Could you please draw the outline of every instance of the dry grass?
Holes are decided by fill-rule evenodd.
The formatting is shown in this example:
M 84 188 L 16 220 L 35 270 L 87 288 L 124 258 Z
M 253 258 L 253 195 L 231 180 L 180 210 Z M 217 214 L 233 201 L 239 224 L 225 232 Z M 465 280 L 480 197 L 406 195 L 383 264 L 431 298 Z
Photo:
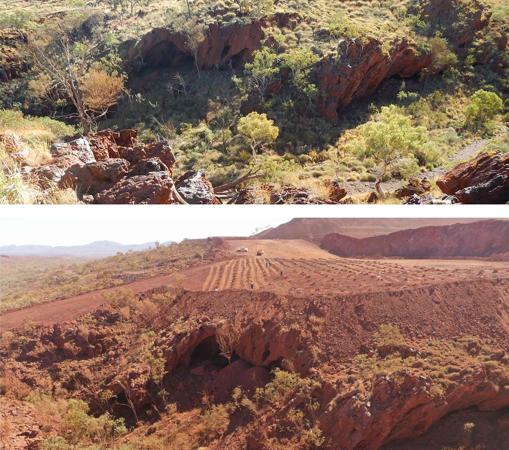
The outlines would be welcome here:
M 60 138 L 74 134 L 74 128 L 63 123 L 47 118 L 35 118 L 23 116 L 21 112 L 10 110 L 0 110 L 0 204 L 24 204 L 43 203 L 74 204 L 78 201 L 75 192 L 61 191 L 55 188 L 44 191 L 32 184 L 28 178 L 22 174 L 22 166 L 36 167 L 49 162 L 52 158 L 49 150 L 51 143 Z
M 0 280 L 0 312 L 39 303 L 72 296 L 98 289 L 117 286 L 133 281 L 158 275 L 176 272 L 202 261 L 202 256 L 207 256 L 212 244 L 206 243 L 188 243 L 184 242 L 151 250 L 124 254 L 91 262 L 75 259 L 22 258 L 12 266 L 6 262 L 1 263 L 2 276 Z
M 168 19 L 165 13 L 168 9 L 184 5 L 183 1 L 177 0 L 152 0 L 149 5 L 135 8 L 135 12 L 132 16 L 128 11 L 112 8 L 111 3 L 105 0 L 52 0 L 48 1 L 30 0 L 3 0 L 0 5 L 0 24 L 20 21 L 30 28 L 37 28 L 39 24 L 38 19 L 49 16 L 56 22 L 90 17 L 95 14 L 106 14 L 109 18 L 108 26 L 114 33 L 126 38 L 140 35 L 155 27 L 163 26 Z M 63 13 L 64 18 L 58 17 Z

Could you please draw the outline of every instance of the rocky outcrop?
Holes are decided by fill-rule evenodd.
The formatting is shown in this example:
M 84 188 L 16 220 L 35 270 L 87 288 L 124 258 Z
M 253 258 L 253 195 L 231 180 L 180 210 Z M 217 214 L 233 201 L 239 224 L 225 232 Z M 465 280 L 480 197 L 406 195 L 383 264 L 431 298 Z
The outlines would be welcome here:
M 401 39 L 391 42 L 389 51 L 384 42 L 371 38 L 367 43 L 360 39 L 345 38 L 339 44 L 339 54 L 333 58 L 324 59 L 316 64 L 313 75 L 319 90 L 318 110 L 325 118 L 334 121 L 340 112 L 354 101 L 367 98 L 372 95 L 384 80 L 394 76 L 406 78 L 415 76 L 433 64 L 432 52 L 421 49 L 408 39 Z M 196 53 L 192 51 L 185 33 L 163 28 L 154 29 L 128 48 L 128 61 L 135 67 L 149 67 L 176 66 L 193 61 L 195 57 L 200 68 L 209 69 L 226 64 L 239 66 L 248 60 L 254 51 L 260 48 L 264 36 L 263 25 L 269 22 L 284 28 L 293 28 L 301 18 L 295 15 L 277 15 L 273 17 L 247 23 L 223 26 L 217 23 L 210 25 L 204 33 L 204 38 L 198 47 Z M 473 40 L 476 32 L 484 28 L 489 21 L 489 14 L 483 5 L 476 0 L 467 4 L 461 0 L 422 0 L 413 5 L 412 13 L 419 16 L 435 31 L 453 30 L 448 38 L 458 50 Z M 269 90 L 274 91 L 281 89 L 281 82 L 277 81 Z
M 339 181 L 335 180 L 331 180 L 328 185 L 329 191 L 329 198 L 332 203 L 339 203 L 345 199 L 345 198 L 348 194 L 347 190 L 341 185 Z
M 437 185 L 444 193 L 456 196 L 461 203 L 472 204 L 504 204 L 509 203 L 509 154 L 498 154 L 482 153 L 473 160 L 461 164 L 450 171 L 437 181 Z
M 168 142 L 137 143 L 137 131 L 128 129 L 117 132 L 106 130 L 67 142 L 52 144 L 50 151 L 52 159 L 49 163 L 35 168 L 27 167 L 27 177 L 42 189 L 56 188 L 75 190 L 79 199 L 85 203 L 126 204 L 138 203 L 151 204 L 185 203 L 192 204 L 219 204 L 214 188 L 203 171 L 190 171 L 179 177 L 175 183 L 172 176 L 177 161 Z M 7 142 L 12 147 L 15 143 L 0 134 L 0 143 Z
M 196 54 L 197 62 L 201 69 L 211 69 L 219 65 L 230 63 L 237 65 L 246 61 L 255 49 L 260 47 L 263 34 L 261 21 L 254 21 L 246 24 L 225 26 L 217 24 L 211 24 L 205 32 L 205 37 L 199 45 Z M 164 28 L 158 28 L 151 31 L 128 49 L 128 59 L 131 64 L 135 64 L 139 67 L 162 67 L 177 66 L 185 62 L 192 62 L 195 54 L 191 49 L 186 34 L 182 32 L 177 32 Z
M 433 63 L 431 54 L 420 51 L 406 40 L 394 44 L 388 55 L 383 49 L 382 43 L 372 38 L 366 45 L 358 40 L 345 40 L 343 52 L 337 61 L 322 61 L 315 69 L 317 83 L 320 93 L 319 110 L 323 116 L 331 120 L 335 120 L 339 112 L 354 101 L 366 98 L 373 94 L 382 82 L 386 79 L 396 75 L 403 77 L 412 77 Z
M 349 394 L 331 398 L 328 409 L 320 418 L 321 428 L 334 444 L 331 448 L 376 450 L 390 442 L 414 437 L 420 435 L 448 413 L 473 407 L 486 411 L 496 410 L 509 406 L 509 392 L 507 388 L 506 380 L 500 380 L 498 370 L 491 370 L 488 362 L 460 371 L 455 381 L 451 382 L 446 392 L 440 395 L 433 393 L 433 378 L 406 371 L 389 376 L 381 374 L 374 377 L 371 383 L 372 389 L 369 401 L 362 405 L 354 390 Z M 341 422 L 341 427 L 336 426 Z
M 229 415 L 231 427 L 218 437 L 212 448 L 237 449 L 242 448 L 267 449 L 271 440 L 284 438 L 295 431 L 288 417 L 304 417 L 310 428 L 320 429 L 318 449 L 377 450 L 391 443 L 418 437 L 454 411 L 502 411 L 509 406 L 509 357 L 507 353 L 508 279 L 485 279 L 459 280 L 416 287 L 408 285 L 393 290 L 331 296 L 321 294 L 297 296 L 239 291 L 209 292 L 185 292 L 157 307 L 151 296 L 162 298 L 155 292 L 129 306 L 106 306 L 73 322 L 46 327 L 35 326 L 22 328 L 0 343 L 0 368 L 29 391 L 56 392 L 59 398 L 80 398 L 88 402 L 94 415 L 108 412 L 136 428 L 135 433 L 145 433 L 144 425 L 168 436 L 169 426 L 182 419 L 184 434 L 187 430 L 186 413 L 200 407 L 199 420 L 212 408 L 235 405 L 235 412 Z M 150 305 L 156 320 L 141 317 Z M 411 441 L 407 448 L 440 448 L 444 446 L 413 447 Z M 302 436 L 302 421 L 294 434 Z M 159 379 L 161 357 L 165 371 Z M 389 323 L 392 328 L 385 332 L 381 326 Z M 240 387 L 234 400 L 231 395 L 236 387 Z M 208 399 L 206 406 L 202 406 L 205 393 Z M 220 336 L 231 338 L 221 341 Z
M 80 138 L 67 143 L 56 143 L 51 146 L 50 152 L 55 161 L 61 161 L 63 164 L 65 159 L 78 161 L 84 164 L 87 164 L 96 162 L 96 158 L 88 139 L 84 138 Z
M 0 29 L 0 82 L 6 82 L 18 78 L 30 68 L 26 56 L 21 52 L 21 47 L 27 43 L 27 36 L 18 30 L 14 29 Z
M 176 182 L 176 189 L 183 199 L 189 204 L 217 204 L 218 200 L 216 199 L 213 187 L 203 171 L 189 171 L 182 175 Z
M 50 162 L 44 165 L 34 168 L 29 168 L 28 173 L 30 178 L 35 184 L 44 189 L 60 185 L 60 187 L 75 187 L 73 182 L 75 173 L 80 173 L 87 165 L 96 163 L 96 159 L 89 141 L 85 138 L 81 138 L 65 143 L 56 143 L 51 146 L 50 151 L 52 158 Z
M 335 120 L 339 111 L 355 100 L 367 97 L 373 93 L 384 79 L 396 75 L 407 77 L 413 76 L 431 64 L 431 55 L 427 53 L 420 53 L 416 47 L 403 40 L 395 44 L 389 54 L 384 53 L 381 42 L 372 39 L 367 45 L 357 40 L 344 41 L 344 51 L 337 61 L 322 61 L 315 67 L 315 74 L 320 92 L 319 110 L 327 118 Z M 223 27 L 217 24 L 211 25 L 205 34 L 205 38 L 198 47 L 197 56 L 198 65 L 203 69 L 210 69 L 227 63 L 235 66 L 240 65 L 248 60 L 254 51 L 260 47 L 263 36 L 262 22 L 255 21 L 245 25 L 234 25 Z M 151 31 L 129 49 L 128 58 L 131 64 L 140 67 L 177 66 L 186 62 L 192 62 L 194 57 L 184 33 L 177 33 L 171 30 L 159 28 Z
M 403 199 L 411 197 L 415 195 L 420 196 L 430 191 L 431 189 L 431 182 L 426 178 L 424 179 L 413 179 L 409 180 L 408 184 L 402 187 L 395 191 L 395 196 L 400 199 Z
M 284 360 L 287 368 L 305 374 L 314 363 L 317 355 L 313 354 L 312 347 L 301 330 L 283 327 L 273 319 L 258 323 L 254 323 L 236 331 L 232 336 L 231 345 L 231 351 L 239 358 L 250 365 L 268 368 Z M 168 345 L 168 349 L 165 353 L 166 369 L 171 373 L 180 367 L 189 367 L 193 361 L 193 354 L 200 345 L 207 343 L 206 350 L 209 354 L 209 358 L 220 351 L 217 342 L 217 336 L 223 332 L 223 323 L 204 322 L 198 325 L 187 333 L 178 334 Z
M 413 4 L 410 12 L 419 15 L 426 24 L 429 24 L 431 36 L 438 32 L 443 35 L 459 50 L 463 48 L 474 39 L 475 33 L 481 30 L 489 23 L 490 15 L 489 8 L 479 0 L 473 0 L 469 1 L 461 0 L 419 0 Z
M 383 257 L 428 258 L 462 257 L 488 257 L 499 253 L 503 253 L 509 250 L 509 221 L 485 221 L 469 224 L 459 224 L 440 227 L 426 227 L 413 230 L 406 230 L 382 236 L 378 236 L 362 239 L 358 239 L 338 234 L 329 234 L 322 239 L 321 247 L 339 256 L 350 257 L 372 256 Z
M 38 184 L 45 187 L 51 182 L 61 188 L 71 188 L 77 191 L 79 198 L 86 203 L 129 204 L 133 203 L 154 204 L 166 204 L 175 202 L 175 189 L 172 175 L 176 160 L 172 150 L 166 142 L 157 142 L 145 144 L 138 144 L 136 130 L 123 130 L 119 132 L 105 130 L 94 134 L 86 138 L 83 137 L 70 142 L 54 144 L 51 148 L 52 161 L 48 164 L 37 168 L 31 171 L 31 176 L 36 178 Z
M 256 388 L 261 387 L 270 381 L 270 374 L 267 368 L 251 365 L 242 360 L 237 360 L 217 373 L 217 375 L 213 381 L 211 388 L 215 401 L 220 402 L 226 402 L 230 400 L 232 391 L 238 386 L 242 386 L 242 389 L 246 392 L 253 392 Z
M 119 181 L 126 176 L 129 170 L 129 163 L 125 160 L 118 158 L 98 161 L 85 164 L 74 164 L 66 171 L 59 183 L 63 187 L 71 187 L 86 195 L 90 195 L 94 196 Z
M 98 193 L 95 197 L 96 203 L 105 204 L 169 204 L 175 202 L 173 195 L 173 181 L 167 172 L 156 172 L 141 176 L 136 176 L 124 179 L 114 185 L 110 188 Z
M 403 204 L 410 205 L 450 205 L 458 203 L 458 199 L 454 196 L 445 195 L 438 197 L 433 196 L 433 195 L 428 193 L 419 195 L 417 194 L 412 194 L 411 197 L 406 198 Z

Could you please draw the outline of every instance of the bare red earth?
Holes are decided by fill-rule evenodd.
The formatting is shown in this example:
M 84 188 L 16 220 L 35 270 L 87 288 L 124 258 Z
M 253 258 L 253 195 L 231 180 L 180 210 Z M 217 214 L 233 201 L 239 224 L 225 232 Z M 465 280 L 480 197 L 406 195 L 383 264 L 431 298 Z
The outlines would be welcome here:
M 14 339 L 16 356 L 5 360 L 9 373 L 33 390 L 53 384 L 87 400 L 96 408 L 97 389 L 108 388 L 116 397 L 128 395 L 140 417 L 146 417 L 148 425 L 140 425 L 139 433 L 167 434 L 165 414 L 154 424 L 146 414 L 159 399 L 146 365 L 139 362 L 139 329 L 148 326 L 143 317 L 156 303 L 147 302 L 160 286 L 179 286 L 185 289 L 179 296 L 166 298 L 149 323 L 157 334 L 156 344 L 164 360 L 166 374 L 163 384 L 177 410 L 184 413 L 199 406 L 204 392 L 216 403 L 229 401 L 236 384 L 247 394 L 271 381 L 271 369 L 278 367 L 318 381 L 312 418 L 327 439 L 320 448 L 357 450 L 442 448 L 463 443 L 468 437 L 463 420 L 472 420 L 480 432 L 472 436 L 469 444 L 481 445 L 490 450 L 509 448 L 504 409 L 509 407 L 509 267 L 506 262 L 483 259 L 351 259 L 334 256 L 308 242 L 296 240 L 230 239 L 216 242 L 230 256 L 216 262 L 122 286 L 147 295 L 128 314 L 112 307 L 96 308 L 103 303 L 104 290 L 1 315 L 2 329 L 19 327 L 27 317 L 46 326 L 26 330 L 25 340 Z M 271 450 L 270 439 L 283 438 L 287 409 L 259 408 L 247 423 L 233 413 L 230 430 L 207 447 L 219 450 Z M 231 344 L 232 363 L 220 359 L 218 340 L 226 324 L 238 324 L 238 331 Z M 375 335 L 387 323 L 402 333 L 387 344 L 376 344 Z M 33 411 L 25 411 L 26 421 L 39 437 L 45 433 L 34 425 Z M 78 316 L 91 310 L 94 319 L 84 322 Z M 292 397 L 287 408 L 296 407 L 302 399 Z M 114 408 L 115 413 L 129 419 L 129 412 Z M 16 435 L 8 432 L 9 442 L 18 443 Z M 0 346 L 0 352 L 7 357 L 9 351 Z M 449 425 L 452 435 L 443 436 Z
M 425 227 L 428 226 L 438 226 L 451 225 L 457 223 L 469 223 L 479 221 L 475 219 L 402 219 L 398 218 L 392 219 L 366 219 L 330 218 L 322 219 L 296 218 L 275 228 L 271 228 L 262 232 L 255 236 L 255 239 L 303 239 L 319 243 L 324 236 L 332 233 L 336 233 L 356 238 L 364 238 L 368 237 L 388 234 L 398 231 Z
M 477 257 L 489 257 L 509 251 L 509 221 L 498 221 L 494 220 L 481 222 L 443 226 L 432 226 L 411 230 L 400 231 L 386 235 L 359 239 L 338 234 L 331 234 L 324 237 L 321 244 L 323 248 L 337 255 L 345 257 L 386 257 L 419 258 Z

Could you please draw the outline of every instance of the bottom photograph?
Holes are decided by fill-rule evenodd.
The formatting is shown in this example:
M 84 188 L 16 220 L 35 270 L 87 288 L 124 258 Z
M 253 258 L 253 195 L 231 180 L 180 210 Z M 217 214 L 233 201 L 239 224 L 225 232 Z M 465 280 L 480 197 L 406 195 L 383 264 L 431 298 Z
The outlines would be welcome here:
M 90 210 L 47 207 L 32 214 L 31 221 L 21 208 L 1 213 L 0 264 L 0 449 L 75 449 L 261 449 L 423 449 L 509 449 L 509 219 L 423 219 L 311 218 L 293 213 L 296 209 L 277 208 L 266 214 L 254 207 L 207 215 L 201 209 L 157 209 L 129 207 L 129 217 L 119 208 Z

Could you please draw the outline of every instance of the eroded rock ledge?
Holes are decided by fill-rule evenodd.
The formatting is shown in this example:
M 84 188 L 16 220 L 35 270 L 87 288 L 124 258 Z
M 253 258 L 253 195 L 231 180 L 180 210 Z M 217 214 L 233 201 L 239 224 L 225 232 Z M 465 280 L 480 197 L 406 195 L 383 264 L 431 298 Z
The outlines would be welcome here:
M 137 134 L 135 130 L 128 129 L 117 132 L 106 130 L 65 143 L 58 143 L 51 146 L 52 161 L 48 164 L 30 171 L 29 174 L 43 190 L 50 184 L 57 185 L 60 189 L 69 188 L 76 190 L 79 198 L 86 203 L 113 204 L 156 204 L 187 203 L 216 203 L 214 189 L 203 173 L 199 172 L 186 173 L 174 183 L 173 174 L 176 163 L 176 159 L 168 143 L 163 141 L 143 144 L 137 142 Z

